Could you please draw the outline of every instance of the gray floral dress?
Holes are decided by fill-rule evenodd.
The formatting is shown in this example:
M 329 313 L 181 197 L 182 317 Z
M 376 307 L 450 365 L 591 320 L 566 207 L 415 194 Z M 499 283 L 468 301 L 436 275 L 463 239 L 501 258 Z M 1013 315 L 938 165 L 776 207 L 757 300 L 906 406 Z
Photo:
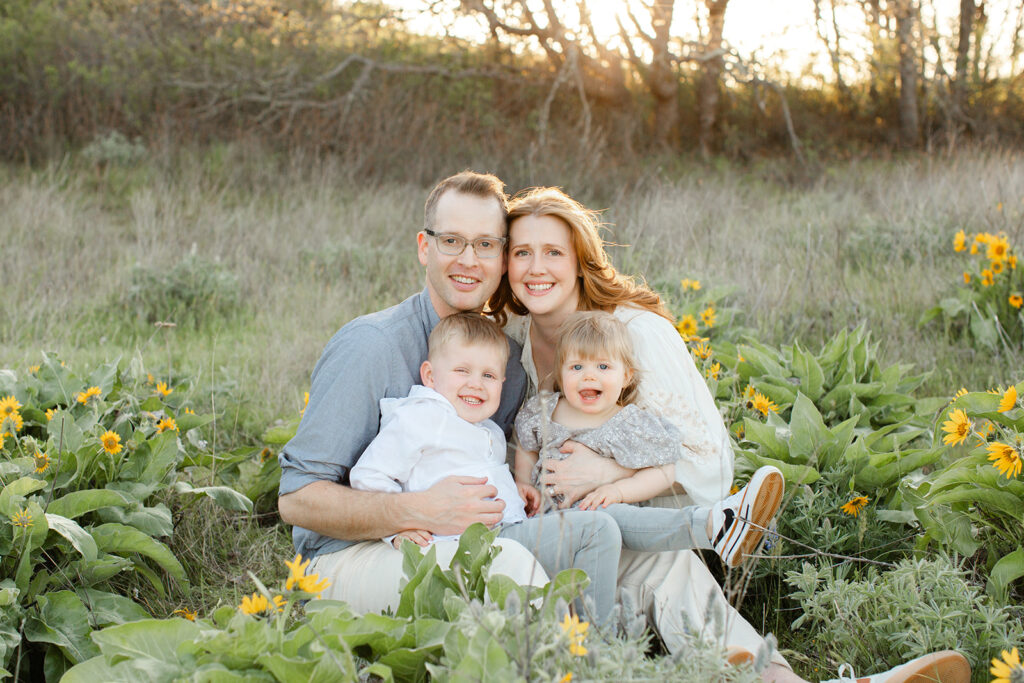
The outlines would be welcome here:
M 572 429 L 553 421 L 551 417 L 560 397 L 557 392 L 543 392 L 529 399 L 517 415 L 515 428 L 520 447 L 540 454 L 532 474 L 532 483 L 538 487 L 542 464 L 545 459 L 563 460 L 568 456 L 559 450 L 566 440 L 572 440 L 586 446 L 602 456 L 611 458 L 624 467 L 636 469 L 674 463 L 684 456 L 681 433 L 670 421 L 645 411 L 632 404 L 626 406 L 600 426 L 592 428 Z

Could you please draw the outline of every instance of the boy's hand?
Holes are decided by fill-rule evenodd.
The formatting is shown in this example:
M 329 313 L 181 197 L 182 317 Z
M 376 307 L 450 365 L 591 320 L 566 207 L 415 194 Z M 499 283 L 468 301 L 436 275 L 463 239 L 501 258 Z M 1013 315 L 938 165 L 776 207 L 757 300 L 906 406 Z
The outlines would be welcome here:
M 520 496 L 523 500 L 525 504 L 525 509 L 528 516 L 531 517 L 535 516 L 539 510 L 541 497 L 539 492 L 533 485 L 526 483 L 516 482 L 517 488 Z
M 606 507 L 610 504 L 621 503 L 623 499 L 622 494 L 619 488 L 613 484 L 607 484 L 599 487 L 594 491 L 583 498 L 579 505 L 579 509 L 584 510 L 595 510 L 599 507 Z
M 392 541 L 392 545 L 398 550 L 403 540 L 408 540 L 420 546 L 424 547 L 429 544 L 433 537 L 429 531 L 423 530 L 406 530 L 396 535 Z

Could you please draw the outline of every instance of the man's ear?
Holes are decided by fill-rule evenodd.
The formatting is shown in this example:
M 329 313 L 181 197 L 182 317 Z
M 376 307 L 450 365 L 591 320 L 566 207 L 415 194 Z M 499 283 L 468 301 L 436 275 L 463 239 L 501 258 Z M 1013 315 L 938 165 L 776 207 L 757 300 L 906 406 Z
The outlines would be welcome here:
M 420 369 L 420 376 L 423 385 L 430 388 L 434 388 L 434 380 L 432 367 L 429 360 L 422 362 Z
M 420 264 L 425 266 L 427 263 L 427 250 L 429 245 L 428 241 L 429 237 L 425 232 L 421 231 L 417 234 L 417 253 Z

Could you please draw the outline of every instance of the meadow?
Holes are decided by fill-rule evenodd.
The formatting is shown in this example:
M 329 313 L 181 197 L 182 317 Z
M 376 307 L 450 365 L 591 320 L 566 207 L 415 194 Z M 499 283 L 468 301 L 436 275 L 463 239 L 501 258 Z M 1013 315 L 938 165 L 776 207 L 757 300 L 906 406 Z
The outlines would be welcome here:
M 1024 427 L 1015 412 L 996 411 L 993 395 L 1021 381 L 1020 319 L 1002 318 L 994 341 L 951 313 L 920 324 L 926 313 L 964 288 L 970 255 L 954 250 L 955 233 L 1002 235 L 1011 246 L 1024 241 L 1024 159 L 1014 152 L 980 151 L 835 161 L 809 172 L 779 160 L 737 164 L 686 162 L 617 179 L 613 168 L 595 170 L 595 178 L 519 167 L 482 168 L 506 179 L 512 192 L 532 184 L 555 184 L 604 213 L 615 264 L 661 291 L 679 315 L 717 309 L 718 326 L 702 330 L 719 355 L 701 360 L 727 415 L 748 465 L 781 459 L 804 479 L 791 493 L 785 533 L 793 537 L 826 508 L 836 521 L 833 554 L 882 557 L 887 570 L 925 576 L 952 596 L 966 596 L 983 617 L 961 617 L 962 623 L 986 622 L 985 637 L 972 641 L 954 629 L 925 643 L 973 648 L 976 680 L 989 680 L 977 664 L 1024 640 L 1020 574 L 996 585 L 986 579 L 999 559 L 1024 545 L 1022 519 L 1002 510 L 965 512 L 975 546 L 940 530 L 909 510 L 930 495 L 920 480 L 960 462 L 942 440 L 946 406 L 964 386 L 963 408 L 1009 435 Z M 336 159 L 273 154 L 251 144 L 144 152 L 122 161 L 77 154 L 38 167 L 0 166 L 1 283 L 0 367 L 6 387 L 23 387 L 31 368 L 54 358 L 83 374 L 116 362 L 136 373 L 102 389 L 114 396 L 146 395 L 146 374 L 175 388 L 161 408 L 181 421 L 185 407 L 210 421 L 192 424 L 203 453 L 226 454 L 222 473 L 216 457 L 177 467 L 185 485 L 249 486 L 254 508 L 202 498 L 182 500 L 157 488 L 151 494 L 173 514 L 174 533 L 167 541 L 191 587 L 186 595 L 178 579 L 157 592 L 142 577 L 113 579 L 158 619 L 178 609 L 195 610 L 229 632 L 237 604 L 254 589 L 247 570 L 268 583 L 281 574 L 291 551 L 288 533 L 276 518 L 273 493 L 242 460 L 266 463 L 280 440 L 266 429 L 287 430 L 302 408 L 311 370 L 328 338 L 350 318 L 396 303 L 424 285 L 413 247 L 429 182 L 365 180 Z M 803 673 L 834 671 L 836 652 L 862 658 L 872 639 L 847 624 L 852 646 L 844 648 L 827 605 L 848 604 L 851 612 L 869 611 L 870 594 L 858 595 L 857 580 L 886 584 L 864 564 L 784 565 L 804 578 L 783 586 L 781 565 L 765 561 L 736 584 L 755 625 L 775 632 Z M 756 386 L 777 408 L 760 411 L 761 422 L 796 431 L 797 420 L 818 414 L 823 443 L 849 446 L 854 436 L 871 443 L 871 466 L 881 468 L 886 453 L 914 449 L 926 469 L 915 472 L 912 492 L 900 476 L 854 485 L 838 445 L 834 461 L 800 459 L 796 442 L 782 446 L 749 422 L 759 411 L 743 413 L 744 390 Z M 832 416 L 819 400 L 812 407 L 769 376 L 779 367 L 806 368 L 800 348 L 817 354 L 821 383 L 890 382 L 894 405 L 865 394 Z M 827 348 L 868 333 L 858 377 L 831 377 Z M 837 504 L 856 494 L 866 494 L 878 519 L 904 525 L 875 538 L 865 516 L 844 516 Z M 637 636 L 615 661 L 622 666 L 644 650 Z M 912 651 L 913 629 L 908 627 L 890 648 Z M 354 645 L 354 671 L 376 659 Z M 593 662 L 579 676 L 613 676 Z M 819 476 L 831 493 L 820 501 L 812 486 Z M 968 498 L 938 501 L 962 513 Z M 639 678 L 669 669 L 627 669 Z M 679 286 L 684 278 L 701 282 L 700 291 Z M 150 429 L 153 454 L 165 443 Z M 138 414 L 157 409 L 140 397 Z M 869 479 L 857 460 L 853 478 Z

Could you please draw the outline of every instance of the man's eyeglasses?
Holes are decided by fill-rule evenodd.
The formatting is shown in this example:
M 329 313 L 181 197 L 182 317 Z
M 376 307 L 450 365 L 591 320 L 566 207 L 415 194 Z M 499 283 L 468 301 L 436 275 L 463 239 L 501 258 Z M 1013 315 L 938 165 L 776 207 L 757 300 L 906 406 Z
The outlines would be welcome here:
M 438 233 L 429 229 L 423 229 L 426 234 L 436 238 L 439 251 L 443 254 L 450 256 L 459 256 L 470 242 L 458 234 Z M 476 256 L 480 258 L 495 258 L 501 254 L 507 239 L 492 237 L 482 237 L 474 239 L 471 243 Z

